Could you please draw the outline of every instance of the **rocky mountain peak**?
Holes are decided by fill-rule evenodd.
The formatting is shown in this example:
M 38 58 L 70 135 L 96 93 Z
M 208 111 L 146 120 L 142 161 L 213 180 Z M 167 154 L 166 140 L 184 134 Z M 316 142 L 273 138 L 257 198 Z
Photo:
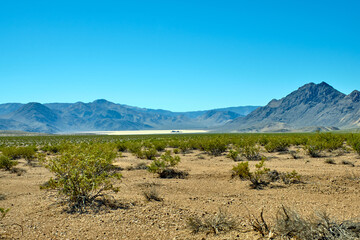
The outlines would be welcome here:
M 356 90 L 355 90 L 348 95 L 346 96 L 349 98 L 354 102 L 360 102 L 360 92 Z

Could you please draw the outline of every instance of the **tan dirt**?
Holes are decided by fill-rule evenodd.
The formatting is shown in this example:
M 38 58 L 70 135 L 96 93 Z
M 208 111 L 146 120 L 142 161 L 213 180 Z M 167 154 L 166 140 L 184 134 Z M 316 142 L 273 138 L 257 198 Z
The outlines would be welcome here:
M 0 200 L 0 207 L 11 209 L 1 223 L 0 235 L 4 238 L 23 239 L 259 239 L 260 235 L 251 230 L 247 220 L 250 214 L 258 215 L 263 208 L 266 221 L 271 225 L 279 208 L 283 204 L 309 217 L 315 211 L 325 210 L 333 218 L 340 220 L 353 219 L 360 216 L 360 161 L 357 154 L 350 152 L 337 156 L 339 152 L 325 153 L 326 157 L 318 158 L 311 158 L 303 153 L 301 149 L 292 149 L 299 150 L 300 159 L 293 159 L 289 153 L 262 153 L 267 156 L 266 167 L 282 172 L 288 172 L 294 169 L 302 175 L 304 183 L 288 186 L 278 182 L 262 190 L 249 189 L 249 182 L 231 178 L 231 169 L 236 163 L 225 156 L 213 157 L 198 151 L 182 155 L 178 169 L 189 171 L 188 179 L 161 179 L 145 170 L 125 170 L 141 162 L 151 163 L 147 160 L 140 160 L 128 153 L 124 153 L 121 158 L 117 158 L 116 164 L 124 168 L 122 181 L 118 183 L 120 190 L 117 194 L 111 194 L 122 206 L 117 209 L 104 209 L 97 213 L 70 214 L 65 211 L 66 207 L 61 202 L 55 192 L 40 190 L 39 186 L 47 181 L 53 175 L 43 167 L 31 167 L 26 165 L 23 159 L 17 167 L 24 168 L 27 172 L 20 176 L 0 170 L 0 193 L 6 196 L 5 200 Z M 238 229 L 216 235 L 212 233 L 192 233 L 187 224 L 188 219 L 194 216 L 205 217 L 217 213 L 220 208 L 237 221 Z M 150 185 L 155 185 L 164 201 L 160 202 L 144 200 L 143 192 Z M 340 164 L 343 160 L 351 161 L 356 167 Z M 327 158 L 335 159 L 336 165 L 324 163 Z M 250 165 L 252 171 L 257 161 L 251 161 Z

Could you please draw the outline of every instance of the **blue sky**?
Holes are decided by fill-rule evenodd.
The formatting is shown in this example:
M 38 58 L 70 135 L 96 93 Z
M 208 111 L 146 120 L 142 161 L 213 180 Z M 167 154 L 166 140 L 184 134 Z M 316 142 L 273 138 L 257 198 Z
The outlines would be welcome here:
M 2 88 L 0 103 L 13 102 L 88 102 L 102 98 L 113 102 L 148 108 L 159 108 L 177 111 L 199 110 L 241 105 L 264 105 L 274 98 L 280 98 L 308 82 L 320 83 L 324 81 L 346 94 L 355 89 L 360 90 L 360 1 L 290 1 L 286 0 L 256 1 L 190 1 L 186 0 L 146 1 L 114 1 L 104 0 L 100 1 L 34 0 L 25 1 L 1 0 L 0 5 L 0 79 Z

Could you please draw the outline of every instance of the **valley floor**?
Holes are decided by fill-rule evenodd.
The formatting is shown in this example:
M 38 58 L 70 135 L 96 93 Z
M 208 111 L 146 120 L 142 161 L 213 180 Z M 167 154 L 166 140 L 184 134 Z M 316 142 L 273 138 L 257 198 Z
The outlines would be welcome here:
M 119 183 L 120 191 L 111 197 L 120 203 L 115 209 L 102 209 L 98 213 L 76 214 L 66 213 L 55 192 L 40 190 L 39 186 L 47 181 L 53 175 L 43 167 L 29 167 L 21 159 L 19 166 L 27 171 L 21 176 L 0 170 L 0 193 L 5 195 L 5 199 L 0 201 L 0 206 L 11 209 L 2 221 L 0 236 L 18 239 L 257 239 L 261 236 L 253 231 L 248 223 L 249 215 L 258 216 L 263 208 L 265 218 L 270 226 L 275 219 L 276 213 L 282 205 L 287 206 L 306 216 L 311 216 L 314 212 L 324 210 L 333 218 L 340 220 L 360 218 L 360 157 L 354 153 L 326 152 L 323 158 L 311 158 L 303 153 L 303 149 L 292 149 L 299 150 L 300 159 L 293 159 L 289 153 L 263 153 L 267 156 L 266 167 L 282 172 L 289 172 L 295 169 L 302 177 L 303 183 L 291 185 L 275 183 L 262 190 L 249 189 L 249 182 L 231 178 L 231 168 L 238 163 L 225 156 L 213 157 L 199 151 L 194 151 L 185 155 L 180 154 L 181 160 L 178 168 L 189 172 L 188 179 L 160 179 L 145 170 L 129 170 L 141 162 L 149 163 L 151 161 L 138 159 L 129 153 L 124 153 L 122 157 L 116 159 L 116 164 L 123 168 L 123 179 Z M 206 217 L 219 212 L 220 209 L 237 221 L 237 229 L 216 235 L 212 233 L 192 233 L 187 224 L 189 217 Z M 143 192 L 150 186 L 156 187 L 163 201 L 146 201 Z M 336 164 L 326 164 L 325 159 L 333 158 Z M 340 163 L 345 160 L 354 163 L 355 167 Z M 250 169 L 253 170 L 257 161 L 250 161 Z

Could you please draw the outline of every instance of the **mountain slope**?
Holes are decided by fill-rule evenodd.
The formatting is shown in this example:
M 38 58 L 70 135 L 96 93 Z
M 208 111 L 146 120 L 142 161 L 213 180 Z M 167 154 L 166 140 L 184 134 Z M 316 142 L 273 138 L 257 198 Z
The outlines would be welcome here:
M 0 111 L 0 129 L 6 130 L 17 130 L 55 133 L 56 132 L 84 131 L 127 130 L 162 129 L 204 129 L 218 127 L 229 121 L 243 115 L 236 112 L 245 112 L 257 108 L 252 106 L 240 107 L 233 107 L 231 112 L 226 108 L 219 110 L 216 109 L 207 111 L 185 112 L 174 112 L 158 109 L 148 109 L 113 103 L 103 99 L 99 99 L 89 103 L 78 102 L 74 103 L 52 103 L 42 104 L 38 103 L 18 104 L 0 104 Z
M 324 82 L 318 84 L 310 83 L 301 87 L 280 100 L 272 100 L 266 106 L 258 108 L 245 117 L 236 119 L 224 126 L 223 130 L 238 131 L 242 132 L 247 131 L 288 131 L 313 126 L 319 126 L 343 128 L 357 127 L 360 126 L 359 122 L 360 112 L 360 95 L 357 90 L 348 95 L 343 94 Z

